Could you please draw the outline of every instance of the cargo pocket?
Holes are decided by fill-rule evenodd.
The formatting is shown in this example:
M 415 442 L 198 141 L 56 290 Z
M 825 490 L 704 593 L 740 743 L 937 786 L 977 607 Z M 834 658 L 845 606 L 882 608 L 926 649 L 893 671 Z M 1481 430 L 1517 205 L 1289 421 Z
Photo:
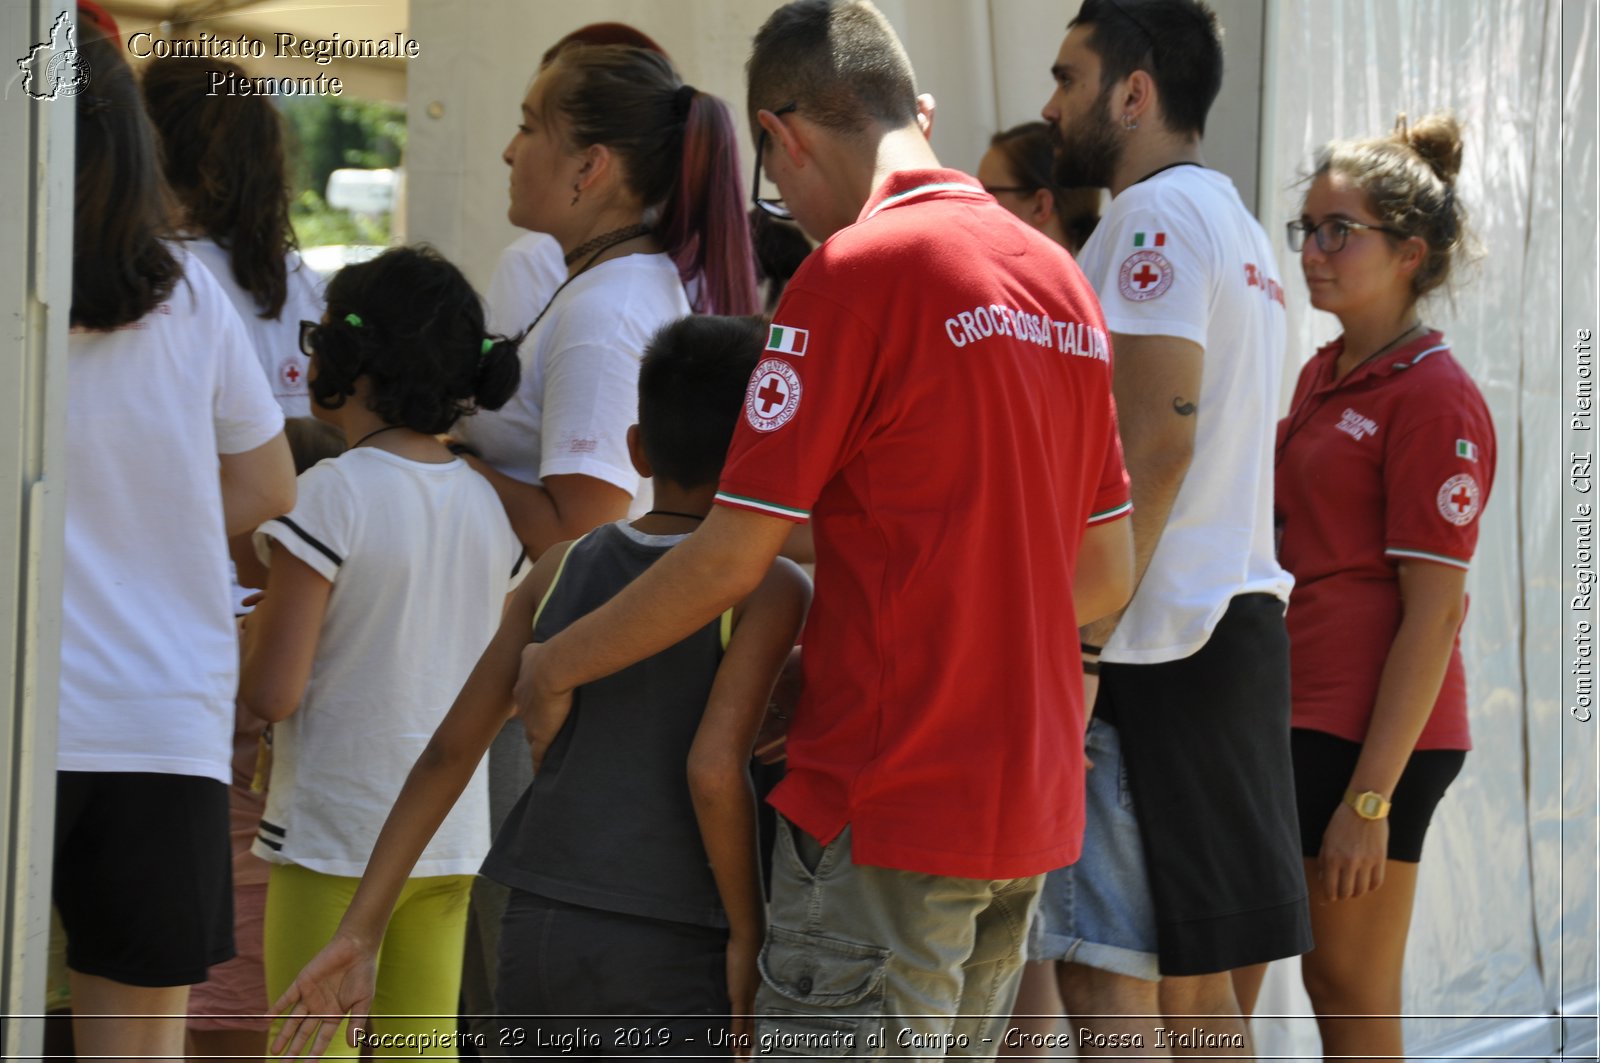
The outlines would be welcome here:
M 758 962 L 767 999 L 758 1003 L 758 1054 L 819 1056 L 872 1055 L 878 1050 L 866 1044 L 867 1035 L 881 1032 L 885 1003 L 885 968 L 891 951 L 887 949 L 771 927 Z

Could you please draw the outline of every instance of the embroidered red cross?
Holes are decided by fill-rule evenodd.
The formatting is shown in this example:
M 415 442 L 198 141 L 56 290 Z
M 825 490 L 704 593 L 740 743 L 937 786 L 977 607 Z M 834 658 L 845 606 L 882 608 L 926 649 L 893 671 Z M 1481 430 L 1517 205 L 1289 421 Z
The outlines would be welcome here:
M 1450 501 L 1457 507 L 1458 511 L 1465 513 L 1470 507 L 1472 503 L 1472 496 L 1464 486 L 1450 496 Z
M 1158 280 L 1160 275 L 1152 269 L 1149 263 L 1143 263 L 1139 272 L 1133 274 L 1132 279 L 1141 290 L 1150 286 Z
M 296 384 L 300 378 L 301 374 L 297 367 L 291 364 L 285 370 L 285 376 L 291 385 Z
M 757 393 L 758 400 L 762 403 L 761 416 L 767 416 L 779 409 L 786 403 L 788 397 L 787 390 L 779 386 L 779 382 L 775 379 L 767 379 Z

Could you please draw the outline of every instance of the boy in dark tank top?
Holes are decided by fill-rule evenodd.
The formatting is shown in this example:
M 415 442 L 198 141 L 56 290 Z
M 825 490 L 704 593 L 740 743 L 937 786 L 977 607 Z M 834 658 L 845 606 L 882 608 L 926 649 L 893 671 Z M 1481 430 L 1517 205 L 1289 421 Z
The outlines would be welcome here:
M 559 1053 L 565 1057 L 746 1055 L 765 921 L 749 760 L 776 679 L 795 641 L 810 599 L 810 582 L 795 564 L 779 558 L 755 592 L 707 625 L 641 662 L 579 688 L 559 730 L 528 725 L 538 773 L 498 835 L 482 872 L 513 890 L 502 928 L 496 1002 L 504 1054 Z M 409 778 L 377 844 L 364 879 L 334 939 L 274 1007 L 318 1014 L 355 1014 L 358 1039 L 371 1003 L 373 953 L 400 882 L 511 710 L 511 694 L 522 652 L 607 601 L 695 528 L 711 507 L 726 450 L 767 332 L 757 319 L 698 316 L 669 324 L 652 340 L 641 365 L 639 422 L 629 433 L 630 454 L 640 474 L 652 477 L 656 509 L 635 521 L 610 524 L 546 552 L 515 596 L 495 638 Z M 280 1039 L 331 1038 L 335 1027 L 291 1016 Z

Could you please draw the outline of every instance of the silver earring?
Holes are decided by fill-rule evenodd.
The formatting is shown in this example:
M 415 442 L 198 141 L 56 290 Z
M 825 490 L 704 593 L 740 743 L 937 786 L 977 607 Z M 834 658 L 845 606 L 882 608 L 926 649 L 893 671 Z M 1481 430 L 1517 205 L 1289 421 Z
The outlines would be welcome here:
M 1133 131 L 1138 128 L 1137 120 L 1130 114 L 1125 114 L 1122 118 L 1121 123 L 1124 130 Z

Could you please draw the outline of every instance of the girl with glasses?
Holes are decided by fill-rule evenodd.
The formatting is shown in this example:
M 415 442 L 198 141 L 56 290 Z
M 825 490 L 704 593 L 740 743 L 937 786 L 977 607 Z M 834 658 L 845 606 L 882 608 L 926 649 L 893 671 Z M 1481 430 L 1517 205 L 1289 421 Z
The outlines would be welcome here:
M 1317 1013 L 1325 1056 L 1401 1057 L 1401 971 L 1423 841 L 1434 808 L 1461 767 L 1470 744 L 1459 631 L 1466 609 L 1465 582 L 1495 471 L 1495 430 L 1482 396 L 1440 332 L 1423 323 L 1424 298 L 1445 285 L 1468 240 L 1456 185 L 1462 154 L 1459 126 L 1451 117 L 1434 115 L 1408 125 L 1403 118 L 1388 137 L 1332 143 L 1319 154 L 1299 219 L 1290 225 L 1290 243 L 1299 253 L 1312 305 L 1339 318 L 1343 335 L 1317 353 L 1301 372 L 1289 414 L 1277 429 L 1276 504 L 1281 562 L 1297 580 L 1287 617 L 1292 649 L 1293 747 L 1298 807 L 1316 947 L 1301 960 L 1305 984 Z
M 327 289 L 329 312 L 322 322 L 303 322 L 301 339 L 311 358 L 311 395 L 318 418 L 340 429 L 349 449 L 303 473 L 294 510 L 259 527 L 254 542 L 270 570 L 264 599 L 247 621 L 238 701 L 275 727 L 271 786 L 253 843 L 254 854 L 271 864 L 263 933 L 267 998 L 276 998 L 332 933 L 352 896 L 387 811 L 419 753 L 497 626 L 505 596 L 522 567 L 523 552 L 491 488 L 437 439 L 465 414 L 502 405 L 516 389 L 520 370 L 514 341 L 486 336 L 480 299 L 456 267 L 426 248 L 397 248 L 336 274 Z M 489 844 L 487 777 L 481 765 L 406 883 L 385 943 L 375 986 L 380 1032 L 432 1042 L 439 1016 L 456 1014 L 470 885 Z

